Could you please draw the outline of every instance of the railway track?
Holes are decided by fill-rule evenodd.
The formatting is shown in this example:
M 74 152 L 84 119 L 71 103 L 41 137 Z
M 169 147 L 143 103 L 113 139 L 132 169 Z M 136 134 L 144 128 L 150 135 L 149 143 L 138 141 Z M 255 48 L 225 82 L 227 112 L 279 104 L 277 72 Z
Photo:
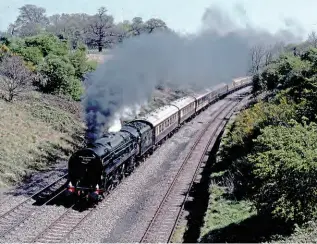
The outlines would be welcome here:
M 62 240 L 68 236 L 75 228 L 91 214 L 94 209 L 89 209 L 85 211 L 77 211 L 80 210 L 75 208 L 82 203 L 78 202 L 74 204 L 65 212 L 57 219 L 41 232 L 36 236 L 35 236 L 31 242 L 36 242 L 45 243 L 49 242 L 56 243 Z
M 90 208 L 83 211 L 78 211 L 78 203 L 75 203 L 69 208 L 60 216 L 55 220 L 47 227 L 38 234 L 36 236 L 32 236 L 30 242 L 52 242 L 56 243 L 64 240 L 93 212 L 98 208 Z M 9 211 L 0 217 L 0 237 L 9 232 L 13 230 L 15 226 L 17 226 L 30 216 L 30 215 L 37 210 L 32 207 L 38 207 L 31 204 L 31 198 L 34 202 L 33 198 L 42 191 L 52 186 L 58 181 L 56 181 L 50 185 L 40 191 L 36 193 L 28 199 Z M 13 218 L 12 224 L 10 228 L 6 228 L 2 235 L 2 231 L 1 220 L 6 218 L 4 215 L 11 216 L 6 214 L 12 211 L 18 214 L 13 215 L 18 216 L 20 211 L 22 213 L 21 218 Z M 208 134 L 208 129 L 210 124 L 216 121 L 221 114 L 228 110 L 224 107 L 230 106 L 236 103 L 236 101 L 232 101 L 220 107 L 218 113 L 213 115 L 211 120 L 206 127 L 199 137 L 202 138 L 204 133 Z M 191 150 L 191 154 L 187 157 L 187 161 L 182 164 L 181 169 L 185 167 L 187 162 L 191 159 L 191 155 L 195 155 L 196 158 L 198 154 L 193 150 L 197 147 L 203 147 L 198 139 Z M 153 222 L 151 228 L 148 228 L 147 233 L 142 240 L 142 241 L 151 239 L 151 230 L 156 222 L 154 218 L 151 223 Z M 171 186 L 169 190 L 168 196 L 164 197 L 167 201 L 174 191 Z M 180 171 L 175 178 L 175 182 L 180 179 Z M 50 202 L 53 198 L 52 198 L 40 205 L 41 206 Z M 63 192 L 61 190 L 54 198 L 57 196 Z M 164 205 L 166 203 L 163 203 L 161 209 L 163 209 Z M 67 176 L 65 175 L 59 179 L 59 180 Z M 156 214 L 156 219 L 160 214 Z M 160 226 L 160 228 L 165 230 L 165 226 L 164 228 Z M 233 105 L 230 111 L 235 107 Z M 176 185 L 176 182 L 171 184 Z M 108 196 L 112 194 L 111 191 Z M 171 220 L 170 216 L 167 218 Z M 20 208 L 22 210 L 16 210 Z M 174 220 L 173 224 L 176 222 Z M 29 206 L 30 208 L 26 207 Z
M 140 241 L 144 243 L 156 242 L 165 243 L 170 242 L 173 232 L 176 227 L 184 205 L 188 196 L 188 193 L 196 177 L 202 163 L 206 161 L 208 157 L 207 155 L 210 148 L 214 143 L 227 121 L 234 111 L 234 109 L 241 101 L 230 101 L 225 107 L 225 109 L 219 109 L 216 115 L 208 123 L 198 137 L 174 178 L 156 211 L 145 232 Z
M 93 208 L 85 208 L 85 206 L 82 206 L 82 202 L 78 201 L 69 208 L 61 215 L 48 226 L 37 235 L 31 239 L 30 243 L 55 243 L 60 242 L 66 239 L 85 219 L 100 207 L 100 205 L 96 206 Z M 105 196 L 110 197 L 114 193 L 115 187 Z M 120 182 L 123 183 L 126 177 Z
M 57 190 L 65 184 L 64 179 L 66 179 L 68 174 L 65 174 L 49 185 L 35 193 L 31 196 L 11 209 L 0 216 L 0 237 L 4 237 L 4 236 L 12 231 L 30 217 L 34 212 L 38 211 L 39 207 L 45 205 L 50 202 L 58 196 L 64 192 L 64 190 Z
M 31 243 L 55 243 L 64 241 L 88 216 L 98 209 L 98 207 L 85 210 L 81 212 L 76 209 L 76 203 L 75 203 L 59 217 L 32 239 Z M 223 113 L 223 109 L 229 105 L 225 104 L 218 109 L 221 111 L 214 115 L 210 123 L 218 118 L 219 114 Z M 233 104 L 238 102 L 231 101 L 229 104 Z M 107 196 L 109 197 L 113 192 L 112 190 Z
M 73 208 L 76 208 L 76 204 L 74 204 L 59 217 L 43 230 L 35 237 L 34 236 L 31 242 L 36 244 L 37 242 L 42 243 L 55 243 L 63 241 L 90 215 L 98 208 L 89 209 L 85 211 L 81 212 Z M 224 109 L 224 108 L 229 105 L 225 104 L 218 109 L 220 110 Z M 112 191 L 106 196 L 109 197 L 114 192 Z M 213 118 L 216 119 L 217 115 L 214 115 Z

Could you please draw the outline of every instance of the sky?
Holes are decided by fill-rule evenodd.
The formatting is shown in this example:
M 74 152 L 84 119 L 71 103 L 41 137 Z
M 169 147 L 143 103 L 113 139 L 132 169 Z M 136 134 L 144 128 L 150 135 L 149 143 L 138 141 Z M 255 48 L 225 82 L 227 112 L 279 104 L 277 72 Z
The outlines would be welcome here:
M 146 20 L 153 17 L 161 18 L 172 28 L 177 31 L 185 33 L 195 33 L 200 27 L 201 19 L 206 8 L 214 4 L 219 4 L 224 8 L 230 11 L 235 4 L 240 3 L 243 5 L 249 20 L 255 25 L 269 29 L 274 32 L 285 25 L 285 19 L 294 21 L 302 26 L 306 34 L 313 30 L 317 30 L 317 17 L 316 13 L 317 5 L 317 0 L 221 0 L 145 0 L 113 0 L 111 1 L 99 0 L 6 0 L 0 0 L 0 30 L 5 31 L 10 22 L 14 22 L 19 12 L 18 8 L 26 4 L 32 4 L 43 7 L 47 10 L 48 15 L 59 13 L 73 13 L 84 12 L 90 14 L 94 14 L 100 6 L 105 6 L 114 17 L 117 22 L 123 19 L 131 19 L 136 16 L 139 16 Z

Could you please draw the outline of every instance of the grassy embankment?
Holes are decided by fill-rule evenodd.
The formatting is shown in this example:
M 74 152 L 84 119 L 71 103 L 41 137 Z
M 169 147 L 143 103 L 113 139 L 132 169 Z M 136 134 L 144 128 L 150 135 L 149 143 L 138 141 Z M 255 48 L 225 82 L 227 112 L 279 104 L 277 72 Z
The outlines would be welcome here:
M 82 130 L 83 126 L 79 118 L 79 107 L 77 103 L 51 95 L 46 95 L 36 92 L 32 92 L 12 103 L 6 102 L 0 99 L 0 138 L 0 186 L 3 187 L 17 183 L 32 172 L 45 169 L 47 165 L 54 163 L 59 159 L 66 159 L 80 140 L 79 135 Z

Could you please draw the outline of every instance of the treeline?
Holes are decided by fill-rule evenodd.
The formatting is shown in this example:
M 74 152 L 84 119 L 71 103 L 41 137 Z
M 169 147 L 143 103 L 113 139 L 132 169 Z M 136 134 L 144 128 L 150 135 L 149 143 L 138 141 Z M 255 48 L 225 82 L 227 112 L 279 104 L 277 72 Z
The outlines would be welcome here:
M 131 22 L 127 20 L 120 23 L 115 23 L 113 17 L 107 11 L 105 7 L 101 7 L 95 15 L 89 15 L 84 13 L 68 14 L 58 14 L 51 16 L 46 16 L 46 9 L 28 4 L 20 8 L 20 12 L 15 22 L 10 25 L 6 33 L 1 33 L 0 40 L 0 95 L 8 101 L 12 101 L 19 93 L 30 89 L 36 89 L 43 92 L 68 96 L 75 100 L 79 100 L 83 92 L 83 82 L 85 74 L 92 71 L 96 68 L 97 63 L 92 61 L 88 61 L 87 54 L 89 49 L 96 49 L 100 52 L 105 48 L 111 48 L 129 38 L 146 33 L 152 33 L 157 30 L 170 31 L 163 20 L 153 18 L 144 22 L 141 17 L 134 17 Z
M 229 126 L 228 131 L 223 138 L 219 153 L 217 165 L 226 171 L 226 177 L 230 178 L 234 186 L 231 194 L 237 199 L 251 200 L 256 208 L 259 215 L 264 215 L 283 223 L 288 227 L 293 228 L 296 224 L 300 225 L 317 217 L 317 142 L 317 59 L 316 36 L 313 32 L 306 42 L 283 51 L 281 55 L 265 63 L 265 55 L 263 55 L 262 65 L 253 77 L 253 95 L 266 95 L 264 100 L 254 104 L 237 116 L 236 120 Z
M 48 17 L 44 8 L 29 4 L 27 4 L 20 8 L 19 9 L 20 13 L 14 23 L 11 23 L 5 35 L 12 37 L 27 37 L 37 35 L 43 33 L 50 33 L 55 35 L 62 40 L 68 40 L 74 49 L 81 43 L 85 44 L 90 49 L 98 49 L 100 53 L 105 48 L 111 48 L 116 44 L 122 42 L 124 39 L 139 35 L 143 33 L 151 33 L 156 30 L 169 30 L 166 24 L 163 20 L 156 18 L 152 18 L 146 21 L 145 21 L 140 17 L 133 18 L 132 21 L 124 20 L 123 22 L 115 23 L 114 17 L 109 13 L 105 7 L 100 7 L 95 15 L 89 15 L 85 13 L 64 14 L 56 14 Z

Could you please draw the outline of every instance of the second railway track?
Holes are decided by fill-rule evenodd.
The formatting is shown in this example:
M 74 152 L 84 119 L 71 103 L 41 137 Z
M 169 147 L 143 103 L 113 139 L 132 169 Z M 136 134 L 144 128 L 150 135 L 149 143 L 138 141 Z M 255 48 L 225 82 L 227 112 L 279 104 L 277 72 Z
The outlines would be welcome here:
M 35 243 L 55 243 L 60 242 L 66 240 L 69 235 L 94 211 L 97 209 L 95 208 L 91 208 L 81 212 L 77 210 L 73 210 L 77 205 L 75 204 L 68 209 L 55 220 L 51 224 L 45 228 L 38 234 L 32 238 L 31 242 Z M 221 105 L 220 110 L 224 109 L 228 105 Z M 111 192 L 106 196 L 109 197 L 114 192 Z M 218 115 L 214 115 L 213 118 L 216 119 Z
M 208 150 L 214 143 L 226 123 L 226 118 L 230 117 L 234 109 L 240 101 L 235 103 L 231 101 L 224 110 L 220 110 L 216 115 L 207 125 L 199 135 L 187 156 L 183 162 L 174 179 L 170 185 L 166 193 L 157 209 L 144 234 L 140 241 L 144 243 L 165 243 L 169 242 L 176 226 L 184 204 L 187 198 L 187 193 L 190 189 L 200 167 L 207 157 Z
M 31 242 L 37 242 L 44 243 L 51 242 L 55 243 L 60 241 L 67 237 L 85 218 L 89 216 L 89 214 L 95 209 L 89 209 L 85 211 L 78 211 L 73 209 L 76 208 L 77 203 L 75 203 L 75 204 L 65 211 L 62 215 L 36 236 L 35 236 Z
M 65 180 L 68 174 L 65 174 L 49 185 L 35 193 L 31 196 L 11 209 L 0 216 L 0 238 L 4 237 L 4 236 L 12 231 L 21 224 L 27 219 L 34 213 L 39 210 L 39 207 L 44 205 L 50 202 L 63 192 L 62 190 L 56 191 L 66 182 Z M 56 193 L 53 196 L 52 193 Z M 34 204 L 37 203 L 37 205 Z
M 186 193 L 190 187 L 191 183 L 189 179 L 193 177 L 199 166 L 196 161 L 199 160 L 198 164 L 205 156 L 208 146 L 204 148 L 204 146 L 208 140 L 208 145 L 212 143 L 211 137 L 219 132 L 221 126 L 225 123 L 223 119 L 230 114 L 237 103 L 237 101 L 229 101 L 225 106 L 221 106 L 218 112 L 214 113 L 211 120 L 200 135 L 198 140 L 194 144 L 189 155 L 186 158 L 172 184 L 158 210 L 151 222 L 141 242 L 168 242 L 178 217 L 184 196 L 182 193 Z M 52 222 L 47 227 L 42 226 L 41 231 L 33 235 L 29 236 L 31 241 L 29 242 L 59 242 L 64 240 L 97 208 L 91 208 L 84 211 L 78 211 L 75 203 L 73 206 L 65 211 L 55 220 L 51 220 Z M 0 217 L 0 234 L 5 234 L 10 232 L 21 223 L 36 211 L 35 206 L 32 204 L 34 195 L 13 209 L 1 216 Z M 7 227 L 2 229 L 1 220 L 12 219 Z M 195 161 L 194 164 L 188 164 L 189 161 Z M 209 138 L 204 137 L 204 134 L 209 135 Z M 176 186 L 180 184 L 182 184 L 183 188 Z M 7 215 L 11 211 L 15 214 Z M 21 218 L 15 217 L 19 215 L 21 212 Z M 179 193 L 180 193 L 177 198 L 173 197 Z M 57 182 L 55 182 L 47 187 L 50 187 Z M 195 148 L 201 148 L 197 152 Z M 186 168 L 190 165 L 190 171 Z M 210 126 L 213 122 L 215 126 Z M 160 233 L 156 232 L 161 229 Z M 46 201 L 41 204 L 44 205 Z M 170 208 L 167 206 L 173 206 Z M 7 218 L 6 216 L 12 216 Z

